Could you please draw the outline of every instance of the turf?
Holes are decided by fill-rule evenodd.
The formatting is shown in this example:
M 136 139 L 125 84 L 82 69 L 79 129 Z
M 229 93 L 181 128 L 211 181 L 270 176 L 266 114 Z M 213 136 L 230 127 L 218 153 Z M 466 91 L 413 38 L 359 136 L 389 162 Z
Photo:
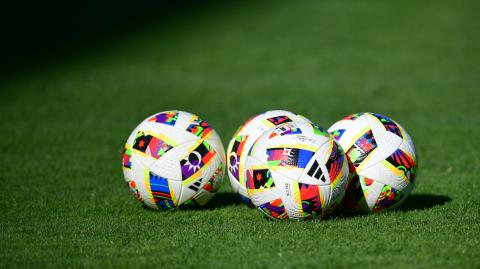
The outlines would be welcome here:
M 35 68 L 11 73 L 0 81 L 1 186 L 0 191 L 0 267 L 64 267 L 260 268 L 317 267 L 474 268 L 480 267 L 480 212 L 479 179 L 480 93 L 479 21 L 475 10 L 480 7 L 476 1 L 369 1 L 264 1 L 215 5 L 177 14 L 166 20 L 150 23 L 67 56 L 38 64 Z M 121 169 L 122 146 L 131 131 L 146 115 L 169 109 L 181 109 L 199 114 L 214 126 L 226 144 L 236 128 L 252 114 L 275 108 L 295 111 L 326 127 L 342 117 L 355 112 L 370 111 L 385 114 L 400 122 L 413 137 L 419 156 L 418 186 L 400 210 L 374 215 L 343 217 L 305 223 L 265 221 L 256 210 L 248 208 L 233 194 L 226 178 L 222 190 L 205 209 L 161 213 L 143 209 L 131 196 L 123 180 Z

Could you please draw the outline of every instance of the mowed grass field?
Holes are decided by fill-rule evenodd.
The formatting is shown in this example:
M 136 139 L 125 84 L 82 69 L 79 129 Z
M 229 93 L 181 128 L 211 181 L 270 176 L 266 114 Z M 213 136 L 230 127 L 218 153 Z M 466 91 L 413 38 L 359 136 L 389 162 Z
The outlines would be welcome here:
M 0 82 L 0 159 L 0 267 L 61 268 L 74 267 L 249 268 L 335 268 L 339 267 L 448 268 L 480 268 L 480 139 L 480 21 L 476 12 L 480 7 L 477 1 L 367 1 L 263 1 L 229 4 L 218 3 L 194 10 L 181 11 L 167 19 L 143 25 L 81 51 L 3 76 Z M 351 113 L 368 111 L 385 114 L 402 124 L 414 139 L 419 159 L 418 186 L 400 210 L 375 215 L 337 216 L 325 221 L 299 222 L 271 222 L 264 220 L 257 210 L 248 208 L 233 194 L 226 177 L 221 191 L 205 209 L 159 212 L 144 209 L 131 195 L 124 181 L 121 166 L 123 144 L 134 127 L 149 114 L 170 109 L 190 111 L 206 119 L 218 132 L 226 145 L 238 126 L 253 114 L 272 109 L 286 109 L 302 114 L 326 128 L 339 119 Z

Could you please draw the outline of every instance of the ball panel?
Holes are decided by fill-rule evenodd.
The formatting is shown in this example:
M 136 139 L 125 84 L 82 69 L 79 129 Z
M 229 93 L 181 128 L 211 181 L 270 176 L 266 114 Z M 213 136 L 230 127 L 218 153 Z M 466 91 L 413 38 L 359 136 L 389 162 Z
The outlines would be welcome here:
M 299 148 L 309 149 L 313 151 L 317 149 L 322 145 L 328 141 L 330 135 L 325 131 L 319 127 L 310 123 L 300 122 L 291 122 L 284 124 L 280 125 L 273 129 L 269 131 L 268 142 L 268 148 L 277 147 L 280 145 L 298 145 Z
M 254 157 L 256 159 L 265 163 L 267 163 L 267 158 L 266 149 L 268 140 L 268 136 L 267 135 L 263 135 L 258 138 L 248 150 L 247 155 L 248 156 Z M 247 169 L 248 166 L 246 164 L 245 168 Z M 268 133 L 268 130 L 267 132 L 264 133 Z M 240 174 L 242 173 L 241 171 Z
M 355 167 L 358 168 L 369 157 L 373 156 L 373 152 L 378 148 L 376 140 L 373 136 L 373 132 L 367 128 L 365 132 L 357 137 L 355 143 L 354 141 L 347 151 L 347 155 L 349 156 L 350 160 Z
M 142 162 L 138 161 L 137 156 L 133 154 L 131 159 L 132 163 L 131 173 L 132 178 L 135 183 L 135 190 L 134 194 L 136 194 L 140 196 L 143 203 L 147 206 L 154 209 L 158 209 L 151 193 L 150 185 L 150 181 L 148 168 L 145 167 Z
M 214 151 L 218 153 L 217 154 L 215 157 L 219 159 L 221 163 L 226 164 L 226 155 L 225 150 L 223 146 L 222 141 L 219 139 L 215 139 L 211 138 L 206 140 L 207 142 Z M 222 170 L 223 174 L 225 171 L 225 165 Z M 213 133 L 217 136 L 216 132 Z
M 223 179 L 224 175 L 224 169 L 222 164 L 220 163 L 218 167 L 214 172 L 197 193 L 192 198 L 193 201 L 197 204 L 201 206 L 202 206 L 209 202 L 218 191 L 220 186 L 221 180 Z
M 302 206 L 303 215 L 305 219 L 310 219 L 319 217 L 323 215 L 323 211 L 322 211 L 324 199 L 321 198 L 320 186 L 302 183 L 298 183 L 300 193 L 300 197 Z
M 360 175 L 369 178 L 381 183 L 390 185 L 398 189 L 403 189 L 410 183 L 408 178 L 406 177 L 404 172 L 391 164 L 385 160 L 378 163 L 365 170 L 358 174 Z
M 181 182 L 182 180 L 182 176 L 181 169 L 177 152 L 176 148 L 173 150 L 171 150 L 164 154 L 162 157 L 155 161 L 153 163 L 149 168 L 155 174 L 168 179 Z
M 244 174 L 239 171 L 244 171 L 245 161 L 247 155 L 246 150 L 246 145 L 248 141 L 249 135 L 236 135 L 229 143 L 227 160 L 228 166 L 228 174 L 230 183 L 234 192 L 239 193 L 243 201 L 247 202 L 247 204 L 250 204 L 250 200 L 248 198 L 248 194 L 245 186 L 244 188 L 246 180 Z M 252 145 L 248 145 L 249 148 Z
M 221 184 L 225 174 L 225 164 L 224 162 L 220 162 L 217 167 L 213 174 L 211 176 L 209 180 L 203 187 L 203 189 L 211 193 L 215 193 L 219 191 L 221 186 Z
M 150 132 L 138 131 L 135 137 L 132 147 L 133 153 L 144 166 L 149 167 L 159 158 L 168 151 L 173 148 L 173 145 L 167 143 L 161 138 L 157 135 L 152 135 Z
M 164 111 L 166 112 L 161 112 L 156 114 L 149 117 L 146 121 L 150 122 L 154 122 L 168 125 L 173 126 L 175 125 L 177 120 L 178 120 L 179 112 L 177 111 Z
M 401 144 L 399 148 L 412 158 L 413 160 L 417 160 L 416 153 L 414 146 L 411 141 L 405 139 L 405 136 L 408 136 L 408 134 L 404 133 L 404 140 Z
M 279 198 L 279 194 L 277 193 L 275 184 L 272 177 L 267 164 L 251 156 L 248 156 L 246 165 L 247 169 L 246 173 L 247 173 L 246 189 L 249 196 L 253 204 L 257 206 Z
M 183 111 L 177 111 L 178 115 L 177 123 L 174 125 L 180 130 L 186 130 L 190 125 L 197 117 L 197 116 L 191 113 Z
M 187 141 L 197 139 L 186 132 L 179 131 L 181 130 L 177 126 L 173 126 L 166 124 L 159 124 L 155 122 L 146 121 L 138 126 L 138 128 L 135 133 L 135 137 L 139 136 L 138 132 L 142 132 L 146 134 L 146 135 L 150 135 L 158 138 L 166 143 L 171 146 L 174 147 L 179 144 L 181 144 Z
M 299 188 L 298 181 L 294 180 L 288 176 L 284 176 L 283 174 L 272 171 L 271 173 L 273 178 L 274 178 L 276 189 L 290 218 L 295 219 L 299 219 L 303 218 L 303 212 L 301 208 L 301 201 Z
M 363 189 L 363 184 L 362 187 L 363 195 L 364 195 L 368 210 L 372 210 L 372 209 L 376 203 L 381 192 L 385 184 L 373 180 L 368 188 Z
M 400 137 L 401 138 L 403 138 L 403 135 L 400 126 L 395 122 L 389 118 L 383 115 L 374 113 L 370 113 L 369 116 L 373 116 L 374 117 L 384 126 L 385 130 L 394 134 Z
M 169 188 L 171 196 L 171 198 L 175 206 L 178 207 L 180 204 L 180 199 L 182 195 L 183 188 L 182 187 L 182 183 L 181 181 L 171 180 L 167 178 L 168 180 Z
M 290 178 L 298 180 L 301 176 L 304 171 L 304 169 L 312 158 L 314 152 L 307 150 L 296 148 L 271 148 L 266 150 L 268 155 L 267 159 L 267 163 L 271 172 L 280 173 Z
M 266 167 L 262 165 L 263 166 L 255 167 L 250 167 L 247 171 L 247 189 L 255 190 L 260 189 L 271 188 L 275 187 L 275 184 L 272 177 L 270 170 Z
M 377 212 L 383 210 L 387 208 L 394 208 L 399 205 L 399 202 L 404 199 L 404 194 L 403 192 L 392 187 L 388 185 L 384 185 L 375 203 L 371 208 L 373 212 Z
M 127 144 L 124 147 L 122 159 L 122 168 L 124 175 L 124 177 L 126 181 L 130 181 L 133 180 L 131 174 L 132 161 L 131 160 L 132 152 L 131 145 Z
M 266 202 L 262 204 L 258 207 L 259 211 L 264 214 L 267 218 L 277 220 L 284 220 L 289 218 L 288 214 L 281 199 L 279 198 L 268 202 Z
M 202 170 L 211 162 L 218 153 L 212 148 L 208 142 L 204 140 L 198 139 L 198 140 L 185 143 L 175 148 L 175 150 L 178 154 L 181 173 L 181 177 L 182 181 L 190 181 L 194 175 L 197 179 Z
M 343 151 L 336 141 L 332 141 L 328 144 L 330 144 L 330 153 L 325 165 L 328 172 L 328 176 L 330 181 L 330 183 L 333 189 L 337 188 L 339 186 L 345 187 L 348 176 L 349 171 L 348 164 L 346 157 Z
M 278 192 L 276 187 L 272 187 L 272 188 L 253 190 L 248 190 L 249 196 L 249 198 L 255 207 L 263 204 L 280 198 L 280 196 Z
M 202 139 L 208 139 L 213 138 L 217 139 L 219 138 L 215 137 L 215 133 L 208 123 L 197 116 L 194 116 L 192 121 L 190 123 L 186 130 L 189 132 Z
M 415 179 L 416 171 L 416 167 L 417 165 L 414 156 L 409 155 L 408 153 L 399 148 L 391 155 L 387 158 L 386 159 L 387 162 L 397 170 L 401 171 L 402 177 L 404 180 L 410 183 L 413 183 Z
M 321 185 L 319 186 L 320 192 L 320 196 L 322 207 L 322 216 L 323 216 L 330 211 L 329 210 L 331 207 L 333 203 L 332 190 L 331 186 L 327 185 Z
M 371 129 L 375 138 L 375 140 L 381 153 L 381 158 L 385 158 L 393 153 L 400 145 L 403 141 L 403 138 L 393 133 L 386 130 L 384 126 L 379 120 L 372 116 L 366 115 L 368 117 Z
M 148 177 L 147 181 L 150 189 L 150 194 L 152 198 L 158 209 L 165 210 L 172 209 L 176 206 L 174 202 L 175 196 L 174 198 L 174 193 L 170 187 L 171 183 L 168 179 L 155 174 L 152 171 L 148 172 Z
M 297 134 L 302 134 L 302 130 L 296 125 L 292 122 L 288 122 L 290 123 L 280 124 L 282 125 L 277 128 L 274 128 L 272 132 L 270 134 L 269 139 L 271 139 L 277 136 L 285 136 Z
M 350 129 L 352 127 L 350 126 L 354 124 L 354 121 L 348 120 L 340 120 L 332 125 L 328 130 L 329 134 L 330 133 L 338 142 L 344 134 L 346 130 Z
M 137 185 L 132 174 L 132 162 L 133 162 L 131 145 L 127 143 L 124 147 L 122 162 L 122 168 L 124 176 L 124 178 L 131 192 L 137 200 L 138 200 L 142 203 L 143 203 L 143 199 L 137 187 Z
M 180 204 L 192 198 L 206 183 L 215 172 L 222 161 L 221 153 L 219 153 L 205 140 L 198 139 L 197 141 L 193 141 L 177 146 L 175 149 L 179 157 L 182 185 L 182 195 L 179 202 Z
M 333 125 L 327 130 L 331 133 L 337 130 L 344 130 L 342 134 L 338 140 L 339 143 L 342 147 L 345 152 L 348 152 L 357 140 L 370 130 L 367 119 L 364 117 L 359 117 L 358 119 L 345 121 L 343 120 L 337 124 L 337 123 Z M 339 127 L 341 129 L 335 129 Z
M 245 144 L 249 136 L 247 135 L 236 135 L 230 142 L 228 147 L 227 152 L 229 152 L 229 156 L 227 156 L 228 160 L 229 167 L 228 172 L 229 170 L 229 176 L 232 180 L 231 181 L 237 186 L 234 186 L 238 188 L 240 184 L 237 184 L 240 180 L 239 174 L 240 158 L 242 154 L 245 147 Z

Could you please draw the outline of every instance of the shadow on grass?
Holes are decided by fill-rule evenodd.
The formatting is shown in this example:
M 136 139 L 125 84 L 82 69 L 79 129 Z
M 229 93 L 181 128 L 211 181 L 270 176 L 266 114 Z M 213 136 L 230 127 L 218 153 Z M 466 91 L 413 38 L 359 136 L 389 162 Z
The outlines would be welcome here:
M 397 211 L 405 212 L 415 210 L 426 210 L 438 206 L 442 206 L 447 203 L 453 201 L 450 197 L 442 195 L 420 194 L 412 194 L 407 199 L 399 208 L 392 210 L 385 210 L 380 213 L 387 213 Z M 180 210 L 185 211 L 193 211 L 212 210 L 227 207 L 241 205 L 248 207 L 246 204 L 237 194 L 228 192 L 223 192 L 221 193 L 217 193 L 205 206 L 201 206 L 193 204 L 184 205 L 180 207 Z M 336 218 L 351 218 L 368 214 L 364 213 L 353 212 L 346 209 L 339 209 L 338 211 L 327 218 L 327 219 Z M 147 207 L 143 207 L 147 210 L 151 210 L 153 212 L 158 212 L 157 210 L 153 210 Z
M 444 195 L 420 194 L 411 194 L 405 201 L 402 205 L 395 209 L 391 210 L 384 210 L 378 213 L 388 213 L 396 211 L 404 212 L 416 210 L 427 210 L 434 207 L 438 206 L 442 206 L 453 200 L 449 197 Z M 333 218 L 350 218 L 363 215 L 368 215 L 366 213 L 353 212 L 344 208 L 342 208 L 332 215 Z
M 241 205 L 246 205 L 241 199 L 238 194 L 226 192 L 222 192 L 224 193 L 218 193 L 213 197 L 211 201 L 204 206 L 204 207 L 199 209 L 213 209 L 232 206 Z
M 405 201 L 397 210 L 398 211 L 424 210 L 432 208 L 436 206 L 442 206 L 447 203 L 453 201 L 450 197 L 442 195 L 420 194 L 411 194 Z

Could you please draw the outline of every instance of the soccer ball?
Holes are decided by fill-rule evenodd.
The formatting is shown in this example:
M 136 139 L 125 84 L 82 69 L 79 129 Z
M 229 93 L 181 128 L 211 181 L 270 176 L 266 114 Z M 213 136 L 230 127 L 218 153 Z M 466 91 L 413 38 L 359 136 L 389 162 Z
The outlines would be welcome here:
M 357 113 L 349 116 L 333 124 L 328 130 L 344 149 L 350 162 L 350 172 L 351 178 L 342 204 L 347 208 L 365 212 L 377 212 L 384 209 L 398 207 L 408 196 L 414 188 L 415 178 L 417 167 L 415 148 L 409 134 L 397 123 L 383 115 L 371 113 Z
M 225 152 L 220 138 L 208 123 L 191 113 L 180 111 L 166 111 L 150 116 L 138 125 L 133 131 L 125 144 L 123 156 L 123 170 L 125 179 L 131 191 L 137 199 L 149 208 L 163 210 L 170 209 L 193 204 L 204 205 L 214 196 L 224 175 L 225 159 Z
M 254 116 L 247 120 L 236 132 L 232 138 L 228 146 L 227 151 L 228 163 L 227 161 L 229 179 L 233 190 L 238 193 L 244 202 L 251 205 L 251 202 L 245 186 L 245 172 L 244 167 L 247 154 L 254 142 L 266 131 L 280 124 L 294 121 L 311 122 L 303 116 L 287 111 L 281 110 L 272 110 Z
M 248 154 L 245 165 L 246 175 L 246 188 L 253 204 L 268 218 L 282 220 L 286 219 L 303 220 L 325 217 L 339 204 L 343 197 L 347 185 L 348 171 L 348 162 L 340 146 L 326 131 L 313 124 L 305 122 L 290 122 L 278 126 L 266 132 L 257 140 Z

